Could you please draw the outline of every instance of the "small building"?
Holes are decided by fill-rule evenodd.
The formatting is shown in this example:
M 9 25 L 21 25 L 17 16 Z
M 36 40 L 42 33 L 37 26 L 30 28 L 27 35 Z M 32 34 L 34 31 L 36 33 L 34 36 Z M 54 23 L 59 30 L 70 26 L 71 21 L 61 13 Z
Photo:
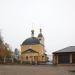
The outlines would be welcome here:
M 23 43 L 21 45 L 21 55 L 20 60 L 21 58 L 21 63 L 25 63 L 34 64 L 32 63 L 36 64 L 46 62 L 48 58 L 47 59 L 47 54 L 45 52 L 44 42 L 44 38 L 42 34 L 42 30 L 40 28 L 40 32 L 36 38 L 34 35 L 34 30 L 31 31 L 31 37 L 30 37 L 23 41 Z
M 53 52 L 53 64 L 75 64 L 75 46 L 70 46 L 68 47 L 67 47 L 63 49 Z

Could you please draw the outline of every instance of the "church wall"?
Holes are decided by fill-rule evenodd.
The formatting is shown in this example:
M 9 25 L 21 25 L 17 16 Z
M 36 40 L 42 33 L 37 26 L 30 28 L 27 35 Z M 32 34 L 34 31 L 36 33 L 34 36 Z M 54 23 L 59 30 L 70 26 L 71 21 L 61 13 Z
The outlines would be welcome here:
M 39 62 L 37 63 L 41 62 L 45 62 L 46 60 L 44 56 L 40 55 L 37 54 L 39 53 L 25 53 L 21 55 L 21 60 L 22 62 L 26 62 L 29 61 L 27 62 L 32 63 L 34 61 L 35 62 Z M 28 57 L 28 59 L 25 58 Z
M 27 53 L 21 54 L 22 58 L 22 61 L 26 61 L 26 56 L 28 56 L 28 61 L 32 61 L 35 60 L 36 61 L 37 59 L 38 62 L 42 62 L 46 61 L 45 57 L 46 58 L 43 54 L 44 52 L 43 48 L 44 50 L 44 46 L 43 46 L 39 44 L 35 45 L 25 45 L 21 46 L 21 52 L 22 52 L 29 49 L 30 48 L 35 51 L 39 53 Z M 31 59 L 31 57 L 32 57 L 32 58 Z
M 30 48 L 37 52 L 39 52 L 40 55 L 43 54 L 43 46 L 39 44 L 37 45 L 27 45 L 21 46 L 21 52 L 22 52 Z
M 44 37 L 38 37 L 39 40 L 42 45 L 44 45 Z

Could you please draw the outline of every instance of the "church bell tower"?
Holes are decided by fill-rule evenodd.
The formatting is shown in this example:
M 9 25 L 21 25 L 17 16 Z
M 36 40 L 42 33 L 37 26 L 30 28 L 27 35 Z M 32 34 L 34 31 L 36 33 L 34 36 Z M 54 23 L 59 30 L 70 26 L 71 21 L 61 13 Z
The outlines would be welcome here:
M 40 33 L 38 35 L 38 39 L 40 42 L 40 44 L 44 45 L 44 38 L 42 34 L 42 29 L 40 29 Z

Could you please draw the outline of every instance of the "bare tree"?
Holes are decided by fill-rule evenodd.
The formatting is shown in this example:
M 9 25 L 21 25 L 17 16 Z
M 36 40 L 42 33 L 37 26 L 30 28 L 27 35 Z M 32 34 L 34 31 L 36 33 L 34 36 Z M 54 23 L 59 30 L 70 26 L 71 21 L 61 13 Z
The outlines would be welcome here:
M 12 53 L 8 44 L 6 43 L 4 43 L 3 38 L 1 34 L 1 30 L 0 32 L 0 59 L 1 63 L 3 60 L 5 63 L 5 59 L 9 57 L 11 57 L 11 53 Z

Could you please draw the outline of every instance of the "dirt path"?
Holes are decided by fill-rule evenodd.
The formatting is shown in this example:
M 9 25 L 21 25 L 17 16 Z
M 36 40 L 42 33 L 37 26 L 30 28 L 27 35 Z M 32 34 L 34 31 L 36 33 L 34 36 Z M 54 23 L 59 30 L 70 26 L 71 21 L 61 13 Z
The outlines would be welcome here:
M 74 70 L 75 68 L 75 66 L 57 66 L 43 65 L 36 65 L 38 66 L 32 65 L 33 66 L 29 65 L 31 66 L 19 65 L 0 65 L 0 75 L 75 75 L 75 73 L 70 72 L 70 70 Z

